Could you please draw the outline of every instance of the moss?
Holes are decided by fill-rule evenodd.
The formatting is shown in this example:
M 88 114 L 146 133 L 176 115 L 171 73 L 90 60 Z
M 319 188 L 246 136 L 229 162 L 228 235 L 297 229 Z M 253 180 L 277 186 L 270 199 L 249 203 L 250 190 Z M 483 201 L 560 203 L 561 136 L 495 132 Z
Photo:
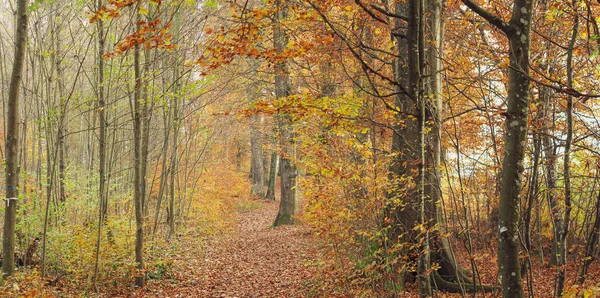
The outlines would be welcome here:
M 280 213 L 279 213 L 275 221 L 272 226 L 273 227 L 275 227 L 283 225 L 291 225 L 295 224 L 295 221 L 292 215 L 284 215 Z

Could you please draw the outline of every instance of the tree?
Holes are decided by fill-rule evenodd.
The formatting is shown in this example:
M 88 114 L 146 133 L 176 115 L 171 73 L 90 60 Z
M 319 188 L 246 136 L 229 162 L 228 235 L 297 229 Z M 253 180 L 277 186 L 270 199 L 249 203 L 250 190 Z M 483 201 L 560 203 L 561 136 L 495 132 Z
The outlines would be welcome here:
M 261 198 L 265 198 L 265 190 L 264 192 L 265 181 L 263 147 L 261 133 L 261 129 L 262 120 L 260 115 L 252 115 L 250 118 L 250 126 L 251 130 L 250 134 L 251 152 L 251 171 L 250 175 L 252 180 L 252 186 L 251 193 Z M 255 80 L 248 85 L 249 102 L 252 104 L 257 101 L 258 85 Z M 251 65 L 251 74 L 257 75 L 258 62 L 251 61 L 249 64 Z
M 297 200 L 296 195 L 297 179 L 297 169 L 293 162 L 295 156 L 295 152 L 292 122 L 291 115 L 282 114 L 278 116 L 278 121 L 282 154 L 280 159 L 281 191 L 281 198 L 279 212 L 273 226 L 294 224 L 294 216 L 297 211 Z M 278 54 L 282 54 L 287 45 L 289 40 L 286 31 L 282 25 L 282 21 L 287 17 L 288 4 L 280 0 L 276 0 L 275 5 L 276 8 L 275 13 L 273 38 L 275 47 Z M 283 60 L 275 63 L 275 91 L 276 99 L 280 100 L 290 96 L 290 80 L 288 70 L 287 61 Z
M 499 275 L 503 297 L 523 297 L 523 292 L 519 259 L 519 202 L 521 189 L 524 153 L 527 145 L 527 137 L 530 84 L 529 73 L 529 49 L 533 2 L 528 0 L 514 0 L 511 21 L 507 22 L 485 10 L 470 0 L 461 0 L 464 4 L 506 35 L 509 43 L 509 62 L 510 60 L 506 120 L 505 151 L 503 159 L 499 215 L 498 252 Z
M 5 144 L 6 160 L 5 178 L 6 184 L 6 196 L 5 200 L 6 204 L 4 220 L 3 241 L 3 257 L 2 276 L 7 277 L 13 275 L 15 268 L 15 242 L 14 238 L 17 212 L 18 192 L 17 188 L 19 175 L 18 155 L 19 149 L 19 96 L 23 70 L 24 58 L 27 45 L 28 11 L 27 6 L 28 2 L 24 0 L 17 0 L 16 18 L 15 53 L 14 57 L 6 111 L 7 115 L 6 138 Z
M 571 164 L 571 148 L 573 140 L 573 96 L 568 93 L 566 112 L 567 127 L 563 163 L 564 188 L 565 208 L 563 222 L 564 222 L 563 229 L 559 234 L 560 238 L 557 239 L 559 248 L 557 252 L 559 254 L 558 271 L 556 281 L 555 296 L 561 296 L 563 293 L 566 274 L 566 270 L 565 266 L 567 262 L 567 236 L 569 232 L 569 224 L 571 220 L 572 201 L 571 178 L 570 170 Z M 573 0 L 573 7 L 575 10 L 571 39 L 567 51 L 566 71 L 567 73 L 567 87 L 573 89 L 573 52 L 578 33 L 579 20 L 579 16 L 576 9 L 577 3 Z
M 96 24 L 96 36 L 98 43 L 98 54 L 97 59 L 98 63 L 97 84 L 97 91 L 98 97 L 96 106 L 99 122 L 99 169 L 98 173 L 99 177 L 98 193 L 99 203 L 98 228 L 96 248 L 96 257 L 94 269 L 94 276 L 93 281 L 97 291 L 97 282 L 102 234 L 102 228 L 106 221 L 108 205 L 106 193 L 106 132 L 106 114 L 104 78 L 104 63 L 105 39 L 104 24 L 103 20 L 99 20 Z M 102 0 L 98 0 L 96 9 L 100 10 L 102 6 Z

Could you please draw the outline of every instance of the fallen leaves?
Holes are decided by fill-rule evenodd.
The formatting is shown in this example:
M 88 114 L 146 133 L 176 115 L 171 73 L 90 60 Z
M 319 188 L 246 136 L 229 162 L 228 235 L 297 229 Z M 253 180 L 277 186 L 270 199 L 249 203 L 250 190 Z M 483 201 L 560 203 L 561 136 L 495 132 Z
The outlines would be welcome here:
M 274 228 L 270 227 L 278 211 L 278 203 L 267 201 L 258 201 L 258 209 L 238 213 L 238 220 L 234 229 L 230 232 L 213 237 L 203 244 L 203 255 L 196 255 L 183 244 L 181 254 L 175 261 L 176 271 L 170 281 L 160 280 L 150 282 L 146 289 L 137 292 L 135 296 L 144 297 L 269 297 L 305 297 L 310 290 L 306 283 L 313 278 L 313 269 L 306 266 L 315 261 L 316 249 L 311 245 L 312 237 L 305 226 L 299 225 Z

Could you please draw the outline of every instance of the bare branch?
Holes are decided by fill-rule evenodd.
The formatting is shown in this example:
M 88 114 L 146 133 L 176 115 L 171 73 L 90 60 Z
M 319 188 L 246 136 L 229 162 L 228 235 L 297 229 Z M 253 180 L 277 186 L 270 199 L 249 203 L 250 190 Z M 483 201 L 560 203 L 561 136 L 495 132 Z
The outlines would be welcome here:
M 511 26 L 506 22 L 499 17 L 489 12 L 476 4 L 471 0 L 461 0 L 464 4 L 474 12 L 502 31 L 508 36 L 513 30 Z

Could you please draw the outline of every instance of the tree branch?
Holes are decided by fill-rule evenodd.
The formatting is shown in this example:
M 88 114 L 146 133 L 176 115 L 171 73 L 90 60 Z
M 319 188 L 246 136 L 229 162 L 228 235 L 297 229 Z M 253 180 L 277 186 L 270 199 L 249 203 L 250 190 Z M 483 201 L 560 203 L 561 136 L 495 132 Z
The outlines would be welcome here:
M 513 30 L 511 26 L 506 22 L 496 15 L 492 14 L 476 4 L 471 0 L 461 0 L 464 4 L 474 12 L 502 31 L 508 36 Z
M 385 20 L 376 15 L 374 12 L 369 9 L 359 0 L 354 0 L 355 3 L 359 6 L 368 14 L 374 19 L 384 24 L 388 25 L 388 22 Z
M 383 14 L 387 16 L 400 19 L 407 22 L 409 21 L 408 17 L 398 14 L 390 12 L 385 9 L 378 6 L 374 4 L 369 5 L 374 9 Z

